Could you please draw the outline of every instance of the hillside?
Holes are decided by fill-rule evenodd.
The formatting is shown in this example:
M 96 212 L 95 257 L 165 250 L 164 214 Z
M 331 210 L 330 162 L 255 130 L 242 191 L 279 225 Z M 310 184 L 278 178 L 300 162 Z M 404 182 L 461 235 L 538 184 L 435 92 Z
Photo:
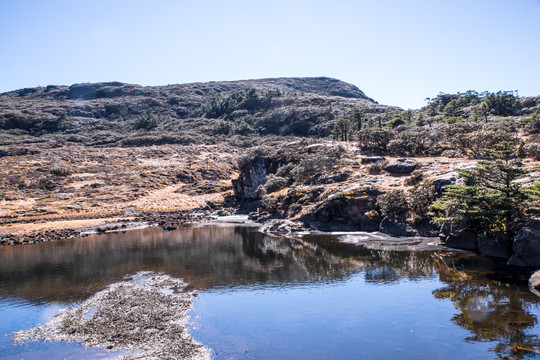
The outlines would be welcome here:
M 0 94 L 0 144 L 31 142 L 54 138 L 91 145 L 145 145 L 169 143 L 187 144 L 196 143 L 211 143 L 237 135 L 241 136 L 252 135 L 308 136 L 325 137 L 330 135 L 337 119 L 361 110 L 369 116 L 385 113 L 397 113 L 399 109 L 378 104 L 353 85 L 335 79 L 321 78 L 286 78 L 200 83 L 160 86 L 142 86 L 115 82 L 62 86 L 50 85 L 46 87 L 30 88 Z
M 83 234 L 96 229 L 102 231 L 154 223 L 169 230 L 201 216 L 214 216 L 243 211 L 264 224 L 268 232 L 292 232 L 303 229 L 376 231 L 402 236 L 440 236 L 445 245 L 475 250 L 485 255 L 512 258 L 512 263 L 522 266 L 540 263 L 535 241 L 540 235 L 540 97 L 520 97 L 513 92 L 440 94 L 419 110 L 407 110 L 378 104 L 353 85 L 331 78 L 283 78 L 226 82 L 216 82 L 147 87 L 117 82 L 31 88 L 0 94 L 0 167 L 4 175 L 0 180 L 0 244 L 34 243 Z M 464 198 L 488 199 L 476 205 L 483 217 L 474 220 L 443 215 L 454 208 L 456 199 L 447 197 L 445 188 L 462 184 L 462 174 L 479 183 L 462 191 L 482 190 L 481 194 Z M 495 215 L 499 225 L 492 226 Z M 514 239 L 519 245 L 511 250 Z

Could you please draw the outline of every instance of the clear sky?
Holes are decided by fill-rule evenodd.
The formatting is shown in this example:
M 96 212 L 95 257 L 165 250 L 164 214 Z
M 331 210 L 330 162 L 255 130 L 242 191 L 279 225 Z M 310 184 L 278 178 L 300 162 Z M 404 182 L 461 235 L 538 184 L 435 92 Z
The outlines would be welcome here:
M 54 1 L 0 0 L 0 92 L 29 87 L 86 82 L 119 81 L 147 85 L 296 76 L 328 76 L 352 83 L 380 103 L 415 109 L 426 104 L 424 99 L 442 92 L 450 93 L 472 89 L 480 91 L 517 90 L 523 96 L 540 95 L 540 0 L 341 0 L 203 1 L 130 0 Z

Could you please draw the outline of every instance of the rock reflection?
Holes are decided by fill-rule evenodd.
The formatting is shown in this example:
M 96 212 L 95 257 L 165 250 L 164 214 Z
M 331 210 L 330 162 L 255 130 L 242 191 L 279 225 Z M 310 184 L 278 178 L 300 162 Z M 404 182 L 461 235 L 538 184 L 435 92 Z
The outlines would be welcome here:
M 433 292 L 434 296 L 439 299 L 447 299 L 453 302 L 459 312 L 452 317 L 452 322 L 470 332 L 470 336 L 463 340 L 470 342 L 497 342 L 490 350 L 500 358 L 537 358 L 540 354 L 540 340 L 534 331 L 534 327 L 538 324 L 538 320 L 532 310 L 539 307 L 539 298 L 528 292 L 523 279 L 508 280 L 519 275 L 512 275 L 508 270 L 504 271 L 504 267 L 497 269 L 496 265 L 492 265 L 488 271 L 482 267 L 471 268 L 471 255 L 465 255 L 461 257 L 453 255 L 441 259 L 446 266 L 439 274 L 442 281 L 448 285 Z
M 298 240 L 275 238 L 256 232 L 252 229 L 243 227 L 207 226 L 167 232 L 155 228 L 116 234 L 108 234 L 59 242 L 0 248 L 0 296 L 18 298 L 36 302 L 45 301 L 70 302 L 83 300 L 110 284 L 121 280 L 125 275 L 143 271 L 163 272 L 175 277 L 184 278 L 195 290 L 258 284 L 275 284 L 282 287 L 292 283 L 312 281 L 336 281 L 359 269 L 360 265 L 355 259 L 331 254 L 321 250 L 319 246 Z
M 331 236 L 306 236 L 301 239 L 289 239 L 267 236 L 247 227 L 206 226 L 169 232 L 154 228 L 117 234 L 108 234 L 54 243 L 0 248 L 0 296 L 33 302 L 71 302 L 84 300 L 112 283 L 120 281 L 125 275 L 144 271 L 163 272 L 172 276 L 185 279 L 194 289 L 209 290 L 222 287 L 255 286 L 261 285 L 281 287 L 312 282 L 340 281 L 354 273 L 359 274 L 368 282 L 375 284 L 390 284 L 398 281 L 438 278 L 447 285 L 432 292 L 436 298 L 450 300 L 458 310 L 451 322 L 469 331 L 467 342 L 495 342 L 492 351 L 499 357 L 525 358 L 539 356 L 540 344 L 535 331 L 538 321 L 534 313 L 538 313 L 540 299 L 527 291 L 526 278 L 513 273 L 503 264 L 462 252 L 440 251 L 379 251 L 348 243 L 344 243 Z
M 318 244 L 330 254 L 343 257 L 354 257 L 363 270 L 366 281 L 378 283 L 390 283 L 405 279 L 410 280 L 438 277 L 446 286 L 433 292 L 434 296 L 439 299 L 447 299 L 453 302 L 458 312 L 452 319 L 453 323 L 469 331 L 472 334 L 463 340 L 467 342 L 493 342 L 497 343 L 490 350 L 500 358 L 532 358 L 540 356 L 540 341 L 534 329 L 539 322 L 532 310 L 540 306 L 540 299 L 527 290 L 527 275 L 513 272 L 502 262 L 496 259 L 481 258 L 471 253 L 447 251 L 382 251 L 370 250 L 360 246 L 337 242 L 332 236 L 308 236 L 307 239 Z

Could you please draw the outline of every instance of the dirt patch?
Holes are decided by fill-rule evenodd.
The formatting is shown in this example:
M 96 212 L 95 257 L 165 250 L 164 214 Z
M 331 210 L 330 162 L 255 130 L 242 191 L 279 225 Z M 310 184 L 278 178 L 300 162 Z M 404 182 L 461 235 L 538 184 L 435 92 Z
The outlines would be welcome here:
M 97 347 L 113 351 L 118 350 L 137 350 L 137 355 L 121 357 L 125 359 L 210 359 L 209 350 L 190 337 L 186 327 L 189 319 L 187 311 L 191 309 L 196 293 L 183 291 L 187 284 L 182 279 L 176 279 L 166 275 L 146 272 L 137 274 L 126 281 L 113 284 L 93 296 L 78 306 L 67 311 L 56 314 L 50 322 L 32 329 L 18 332 L 13 336 L 16 343 L 36 341 L 76 341 L 88 347 Z

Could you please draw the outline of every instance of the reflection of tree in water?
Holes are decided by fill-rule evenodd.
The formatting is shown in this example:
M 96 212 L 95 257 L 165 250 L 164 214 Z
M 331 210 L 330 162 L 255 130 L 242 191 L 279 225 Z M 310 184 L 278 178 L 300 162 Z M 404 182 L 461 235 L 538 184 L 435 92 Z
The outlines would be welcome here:
M 432 292 L 437 299 L 447 299 L 453 302 L 459 312 L 452 319 L 453 323 L 469 331 L 471 335 L 463 340 L 470 342 L 498 342 L 491 350 L 500 358 L 533 358 L 540 355 L 540 340 L 533 330 L 539 319 L 530 311 L 538 307 L 539 299 L 526 291 L 504 281 L 495 281 L 486 279 L 486 275 L 494 275 L 472 270 L 456 270 L 451 263 L 452 267 L 441 267 L 440 278 L 449 285 Z
M 465 340 L 471 342 L 497 342 L 492 351 L 500 357 L 509 356 L 519 358 L 539 355 L 540 345 L 538 337 L 533 332 L 538 320 L 535 316 L 540 299 L 527 291 L 512 285 L 523 280 L 513 278 L 506 266 L 498 269 L 496 264 L 471 254 L 437 251 L 380 251 L 338 241 L 335 236 L 308 236 L 301 239 L 290 239 L 271 237 L 246 228 L 212 227 L 192 228 L 170 233 L 157 229 L 148 229 L 120 234 L 111 234 L 63 242 L 39 244 L 34 246 L 3 248 L 0 252 L 0 297 L 14 297 L 37 301 L 76 301 L 84 299 L 109 284 L 121 280 L 124 275 L 142 271 L 164 272 L 174 277 L 185 278 L 195 289 L 209 289 L 225 286 L 246 286 L 266 284 L 284 286 L 313 282 L 341 281 L 354 273 L 362 274 L 367 282 L 386 284 L 402 280 L 434 279 L 438 276 L 446 286 L 434 292 L 435 298 L 451 300 L 459 311 L 451 320 L 471 333 Z
M 406 279 L 411 280 L 415 280 L 423 278 L 432 278 L 436 273 L 436 269 L 434 259 L 437 253 L 431 252 L 416 252 L 394 251 L 378 251 L 370 250 L 369 258 L 365 259 L 364 263 L 365 269 L 365 278 L 367 282 L 388 283 Z
M 521 287 L 513 284 L 525 283 L 527 277 L 510 271 L 505 264 L 493 259 L 481 258 L 473 254 L 460 252 L 434 251 L 379 251 L 367 249 L 350 244 L 337 243 L 329 239 L 318 238 L 317 242 L 331 254 L 353 257 L 360 262 L 366 281 L 377 283 L 388 283 L 404 279 L 413 280 L 437 277 L 448 285 L 433 292 L 434 296 L 439 299 L 447 299 L 453 302 L 459 311 L 452 319 L 453 323 L 469 331 L 471 335 L 464 340 L 468 342 L 497 342 L 491 350 L 500 358 L 528 358 L 540 356 L 540 338 L 533 332 L 538 320 L 533 312 L 540 305 L 540 299 L 529 292 L 525 286 Z

